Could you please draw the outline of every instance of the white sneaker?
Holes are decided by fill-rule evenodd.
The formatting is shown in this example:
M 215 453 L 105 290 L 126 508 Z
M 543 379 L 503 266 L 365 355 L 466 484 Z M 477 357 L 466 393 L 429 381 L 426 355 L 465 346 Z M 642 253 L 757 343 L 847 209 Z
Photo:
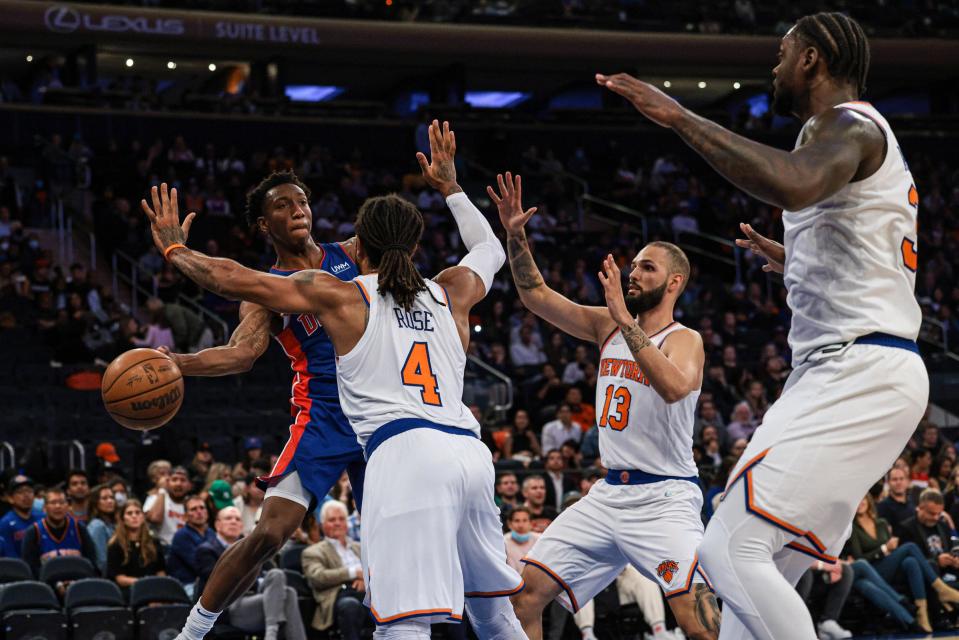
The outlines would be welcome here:
M 653 640 L 675 640 L 677 636 L 672 633 L 665 630 L 658 633 L 655 633 L 651 636 Z
M 834 620 L 824 620 L 818 624 L 818 635 L 821 640 L 840 640 L 852 637 L 852 633 L 849 631 L 843 628 Z
M 677 626 L 673 631 L 673 633 L 675 640 L 686 640 L 686 637 L 683 632 L 681 628 Z
M 595 635 L 592 627 L 589 627 L 582 631 L 582 640 L 598 640 Z

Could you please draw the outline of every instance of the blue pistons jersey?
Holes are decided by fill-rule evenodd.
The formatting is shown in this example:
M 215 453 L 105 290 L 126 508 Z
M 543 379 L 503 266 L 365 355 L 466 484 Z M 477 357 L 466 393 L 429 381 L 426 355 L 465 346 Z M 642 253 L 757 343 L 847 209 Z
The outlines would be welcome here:
M 303 484 L 319 499 L 328 492 L 327 478 L 333 471 L 325 468 L 336 461 L 362 460 L 362 453 L 355 434 L 341 408 L 337 385 L 335 355 L 332 343 L 318 319 L 312 314 L 283 315 L 283 329 L 274 337 L 289 358 L 294 375 L 290 399 L 292 418 L 289 439 L 269 476 L 260 480 L 268 485 L 273 484 L 289 472 L 297 471 Z M 358 267 L 339 243 L 319 244 L 324 253 L 320 269 L 348 282 L 360 275 Z M 298 271 L 287 271 L 271 268 L 271 274 L 288 276 Z M 324 469 L 315 482 L 310 479 L 317 474 L 318 466 Z M 337 479 L 345 465 L 335 474 Z

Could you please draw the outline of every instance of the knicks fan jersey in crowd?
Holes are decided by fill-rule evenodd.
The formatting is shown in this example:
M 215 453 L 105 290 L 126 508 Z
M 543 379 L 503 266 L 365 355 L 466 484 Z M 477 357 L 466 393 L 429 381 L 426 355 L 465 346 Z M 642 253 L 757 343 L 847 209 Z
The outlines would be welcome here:
M 872 105 L 864 102 L 847 102 L 834 107 L 852 111 L 874 122 L 885 136 L 885 156 L 879 170 L 865 179 L 849 183 L 832 196 L 800 211 L 783 211 L 784 240 L 786 259 L 784 276 L 792 318 L 789 340 L 794 366 L 804 362 L 811 353 L 822 347 L 850 341 L 857 337 L 877 332 L 912 340 L 918 336 L 922 314 L 914 295 L 917 265 L 917 219 L 919 198 L 911 173 L 889 124 Z M 798 136 L 797 147 L 801 145 L 806 134 L 807 122 Z
M 391 295 L 378 295 L 378 275 L 374 273 L 355 278 L 354 282 L 369 307 L 368 325 L 363 336 L 351 351 L 337 357 L 340 401 L 344 412 L 351 422 L 361 446 L 365 447 L 370 436 L 383 425 L 402 419 L 424 420 L 439 425 L 468 430 L 479 435 L 479 424 L 462 401 L 463 385 L 466 357 L 444 287 L 426 279 L 427 290 L 419 292 L 409 312 L 396 304 Z
M 291 439 L 298 439 L 293 445 L 294 449 L 315 452 L 322 451 L 324 455 L 331 456 L 356 450 L 355 437 L 339 405 L 333 345 L 316 317 L 311 314 L 283 315 L 283 330 L 274 337 L 289 358 L 295 375 L 292 388 L 291 401 L 294 420 L 291 430 Z M 339 243 L 326 243 L 318 245 L 325 252 L 320 269 L 347 282 L 359 275 L 359 269 Z M 287 277 L 296 272 L 271 268 L 270 273 Z M 305 429 L 307 422 L 323 426 L 318 429 Z M 272 476 L 283 475 L 279 463 Z
M 617 328 L 606 340 L 601 349 L 597 385 L 596 403 L 601 459 L 606 469 L 639 469 L 652 474 L 677 477 L 692 477 L 698 474 L 692 455 L 694 416 L 700 391 L 697 389 L 675 403 L 669 404 L 651 386 L 637 364 L 621 333 Z M 674 332 L 686 329 L 681 323 L 675 322 L 649 336 L 654 346 L 659 349 L 666 338 Z

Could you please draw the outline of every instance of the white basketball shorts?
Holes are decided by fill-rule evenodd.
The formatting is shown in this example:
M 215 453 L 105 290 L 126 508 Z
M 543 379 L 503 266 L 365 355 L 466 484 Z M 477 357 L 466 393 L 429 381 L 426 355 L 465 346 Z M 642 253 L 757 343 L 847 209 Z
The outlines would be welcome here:
M 498 506 L 494 505 L 494 468 L 489 450 L 478 438 L 445 433 L 431 428 L 418 428 L 395 435 L 378 446 L 370 456 L 366 472 L 362 548 L 367 587 L 367 604 L 379 625 L 417 617 L 432 622 L 460 621 L 465 597 L 506 597 L 521 590 L 524 584 L 516 571 L 507 565 Z
M 603 479 L 594 485 L 586 496 L 560 514 L 546 530 L 523 560 L 528 566 L 524 571 L 543 570 L 564 589 L 557 599 L 570 611 L 575 612 L 616 578 L 628 563 L 646 577 L 658 583 L 668 599 L 688 593 L 695 582 L 708 582 L 698 563 L 696 551 L 703 537 L 704 529 L 700 515 L 703 502 L 701 488 L 687 480 L 670 480 L 638 485 L 611 485 Z

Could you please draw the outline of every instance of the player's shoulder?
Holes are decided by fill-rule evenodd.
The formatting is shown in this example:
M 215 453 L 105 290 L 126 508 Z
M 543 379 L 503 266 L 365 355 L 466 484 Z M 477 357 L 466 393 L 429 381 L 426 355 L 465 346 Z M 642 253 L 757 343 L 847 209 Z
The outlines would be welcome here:
M 676 322 L 667 329 L 668 333 L 664 337 L 660 348 L 667 349 L 682 345 L 683 346 L 703 348 L 703 340 L 701 335 L 698 331 L 680 323 Z
M 885 142 L 885 132 L 878 116 L 878 112 L 874 115 L 862 109 L 844 103 L 825 110 L 813 117 L 809 122 L 805 132 L 806 143 L 822 139 L 840 138 L 865 144 L 881 144 Z

